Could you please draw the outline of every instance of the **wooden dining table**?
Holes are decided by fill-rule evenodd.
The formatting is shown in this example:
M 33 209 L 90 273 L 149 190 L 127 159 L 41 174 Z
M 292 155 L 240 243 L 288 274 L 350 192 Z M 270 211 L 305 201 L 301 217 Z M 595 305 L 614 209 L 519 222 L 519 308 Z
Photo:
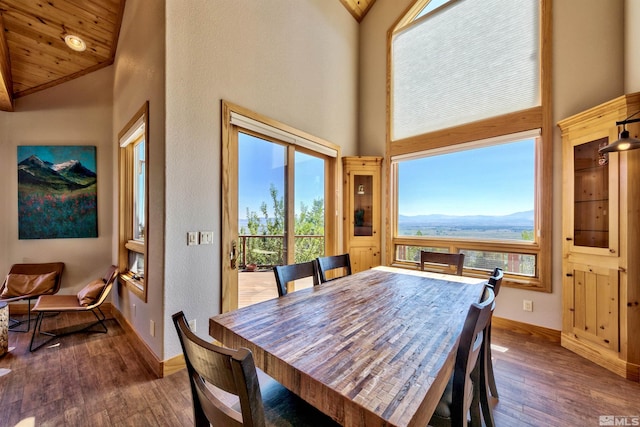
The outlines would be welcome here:
M 251 350 L 257 366 L 290 390 L 344 426 L 427 426 L 453 370 L 458 342 L 470 304 L 479 301 L 487 280 L 389 267 L 371 269 L 233 311 L 210 317 L 209 334 L 224 345 L 233 348 L 245 347 Z

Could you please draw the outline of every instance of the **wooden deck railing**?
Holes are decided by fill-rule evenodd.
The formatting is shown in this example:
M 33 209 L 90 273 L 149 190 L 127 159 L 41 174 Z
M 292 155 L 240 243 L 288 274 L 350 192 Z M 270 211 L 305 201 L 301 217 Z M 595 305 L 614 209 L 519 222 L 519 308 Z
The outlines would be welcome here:
M 241 252 L 240 268 L 245 268 L 249 264 L 255 264 L 260 268 L 270 268 L 276 265 L 281 265 L 286 264 L 287 253 L 284 243 L 284 235 L 239 235 Z M 322 245 L 322 251 L 307 254 L 306 259 L 296 259 L 296 263 L 309 260 L 324 254 L 324 245 Z M 301 239 L 324 239 L 324 235 L 297 235 L 293 237 L 297 242 Z

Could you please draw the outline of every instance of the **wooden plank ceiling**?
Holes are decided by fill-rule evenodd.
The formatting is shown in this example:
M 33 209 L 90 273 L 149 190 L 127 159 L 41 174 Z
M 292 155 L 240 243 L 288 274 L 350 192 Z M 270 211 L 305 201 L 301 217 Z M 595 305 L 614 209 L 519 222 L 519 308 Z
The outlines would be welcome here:
M 113 63 L 126 0 L 0 0 L 0 94 L 0 111 L 13 111 L 15 98 L 23 96 L 57 85 L 107 66 Z M 376 0 L 339 0 L 359 23 Z M 86 44 L 86 50 L 82 52 L 73 51 L 65 43 L 65 35 L 76 35 L 82 38 Z
M 0 110 L 12 111 L 14 99 L 70 80 L 107 66 L 113 63 L 125 4 L 125 0 L 0 0 L 0 20 L 3 30 L 0 36 Z M 70 34 L 80 36 L 86 42 L 86 50 L 82 52 L 73 51 L 65 43 L 65 36 Z
M 341 2 L 353 16 L 359 23 L 364 17 L 375 1 L 376 0 L 340 0 Z

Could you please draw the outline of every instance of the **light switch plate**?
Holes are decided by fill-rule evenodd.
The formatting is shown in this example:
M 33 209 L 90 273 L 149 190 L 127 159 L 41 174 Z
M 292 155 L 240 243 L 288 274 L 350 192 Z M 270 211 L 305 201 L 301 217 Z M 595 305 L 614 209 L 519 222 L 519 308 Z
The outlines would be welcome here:
M 198 234 L 200 234 L 196 231 L 189 231 L 188 234 L 187 245 L 198 245 L 199 243 L 198 238 Z
M 205 245 L 207 245 L 212 244 L 213 234 L 213 232 L 209 231 L 203 231 L 201 232 L 200 233 L 200 244 Z

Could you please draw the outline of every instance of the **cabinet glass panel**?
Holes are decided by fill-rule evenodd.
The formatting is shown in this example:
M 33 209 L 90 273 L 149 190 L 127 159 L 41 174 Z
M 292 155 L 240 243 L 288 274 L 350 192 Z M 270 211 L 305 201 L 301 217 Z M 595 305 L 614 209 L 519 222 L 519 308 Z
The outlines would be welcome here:
M 609 190 L 608 186 L 609 164 L 608 154 L 598 154 L 599 148 L 608 144 L 608 138 L 603 138 L 573 147 L 574 148 L 574 245 L 598 248 L 607 248 L 609 244 Z
M 373 236 L 373 213 L 372 209 L 373 197 L 373 175 L 354 175 L 354 185 L 353 189 L 354 193 L 354 215 L 353 219 L 354 223 L 354 236 Z

